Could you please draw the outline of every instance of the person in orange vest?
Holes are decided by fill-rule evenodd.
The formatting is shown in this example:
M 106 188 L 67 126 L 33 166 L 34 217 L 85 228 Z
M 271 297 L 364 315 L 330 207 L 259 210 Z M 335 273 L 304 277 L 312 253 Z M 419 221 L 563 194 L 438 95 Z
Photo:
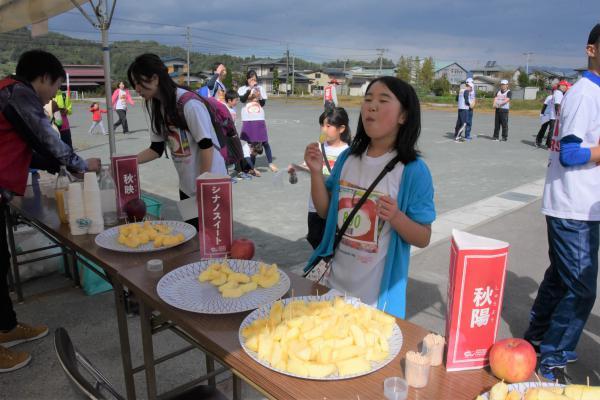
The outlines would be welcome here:
M 13 371 L 23 367 L 31 361 L 31 355 L 25 352 L 8 349 L 17 344 L 38 339 L 48 334 L 48 327 L 43 325 L 33 326 L 18 321 L 11 302 L 7 281 L 7 276 L 10 264 L 10 256 L 7 239 L 6 220 L 8 213 L 8 203 L 14 195 L 24 195 L 30 167 L 44 169 L 57 173 L 63 164 L 73 173 L 82 173 L 86 171 L 98 171 L 100 167 L 100 160 L 96 158 L 85 160 L 81 158 L 56 134 L 43 110 L 43 104 L 47 103 L 54 97 L 66 76 L 64 69 L 59 60 L 52 54 L 39 50 L 32 50 L 22 54 L 16 67 L 16 76 L 0 80 L 0 373 Z

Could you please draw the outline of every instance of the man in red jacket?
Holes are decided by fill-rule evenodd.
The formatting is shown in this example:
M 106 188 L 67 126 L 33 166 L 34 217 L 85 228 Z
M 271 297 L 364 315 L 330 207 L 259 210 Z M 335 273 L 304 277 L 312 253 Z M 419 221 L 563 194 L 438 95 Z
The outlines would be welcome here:
M 47 326 L 31 326 L 17 321 L 12 305 L 7 284 L 7 276 L 10 265 L 10 257 L 6 235 L 6 217 L 8 213 L 8 203 L 13 195 L 24 195 L 30 166 L 55 172 L 64 164 L 72 173 L 82 173 L 86 171 L 97 171 L 100 166 L 100 159 L 83 160 L 66 144 L 62 141 L 53 129 L 42 107 L 52 99 L 66 77 L 65 72 L 59 60 L 51 54 L 40 50 L 32 50 L 21 55 L 16 68 L 16 76 L 0 80 L 0 373 L 16 370 L 28 364 L 32 357 L 28 353 L 9 350 L 9 347 L 46 336 L 48 332 Z

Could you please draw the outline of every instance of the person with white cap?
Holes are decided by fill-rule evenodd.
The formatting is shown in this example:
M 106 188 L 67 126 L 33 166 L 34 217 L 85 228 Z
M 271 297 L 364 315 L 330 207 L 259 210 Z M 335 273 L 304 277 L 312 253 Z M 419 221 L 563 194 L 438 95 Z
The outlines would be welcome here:
M 468 127 L 468 115 L 470 108 L 470 93 L 473 88 L 473 83 L 466 83 L 465 87 L 459 91 L 458 98 L 458 115 L 457 122 L 455 128 L 455 134 L 454 138 L 456 142 L 461 141 L 461 136 L 464 131 L 465 133 L 465 139 L 470 140 L 469 132 Z
M 539 372 L 544 378 L 564 384 L 570 382 L 566 370 L 567 363 L 575 362 L 578 358 L 575 350 L 594 305 L 597 294 L 600 212 L 599 201 L 600 183 L 600 76 L 600 23 L 591 30 L 587 44 L 588 70 L 584 72 L 582 78 L 570 88 L 563 98 L 555 132 L 549 152 L 549 158 L 541 211 L 546 217 L 550 265 L 546 271 L 530 313 L 530 324 L 524 336 L 540 353 Z
M 502 79 L 500 82 L 500 89 L 497 93 L 494 99 L 493 105 L 495 109 L 495 124 L 493 136 L 493 139 L 497 141 L 507 141 L 508 137 L 508 118 L 510 105 L 510 101 L 512 97 L 512 93 L 508 87 L 508 80 Z M 500 128 L 502 126 L 502 139 L 499 138 Z
M 469 139 L 471 138 L 471 134 L 472 124 L 473 120 L 474 108 L 476 104 L 476 90 L 474 84 L 473 77 L 466 78 L 466 83 L 471 85 L 471 89 L 469 92 L 469 99 L 470 107 L 468 111 L 466 132 L 465 136 Z

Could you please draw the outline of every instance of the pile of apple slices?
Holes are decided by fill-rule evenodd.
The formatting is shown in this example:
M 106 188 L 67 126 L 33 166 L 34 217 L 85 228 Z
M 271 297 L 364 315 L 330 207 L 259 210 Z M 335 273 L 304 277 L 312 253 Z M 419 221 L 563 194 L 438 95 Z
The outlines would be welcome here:
M 509 386 L 503 382 L 499 382 L 493 386 L 489 393 L 489 400 L 579 400 L 595 400 L 600 399 L 600 387 L 580 385 L 568 385 L 564 387 L 534 387 L 530 388 L 523 394 L 515 390 L 509 392 Z M 485 399 L 483 396 L 478 396 L 476 400 Z
M 338 297 L 331 301 L 306 302 L 301 300 L 293 300 L 284 306 L 280 300 L 272 304 L 268 318 L 255 320 L 241 331 L 248 349 L 257 353 L 259 359 L 270 364 L 273 368 L 303 377 L 324 378 L 336 374 L 341 377 L 370 372 L 372 368 L 371 362 L 384 361 L 389 355 L 389 341 L 395 325 L 395 318 L 373 308 L 363 305 L 356 307 L 346 302 L 343 298 Z
M 238 298 L 247 293 L 254 291 L 259 287 L 266 288 L 270 288 L 279 282 L 280 275 L 276 264 L 268 265 L 261 263 L 259 265 L 259 270 L 256 274 L 250 275 L 232 270 L 227 261 L 210 264 L 198 277 L 199 282 L 207 282 L 217 287 L 219 291 L 224 298 Z

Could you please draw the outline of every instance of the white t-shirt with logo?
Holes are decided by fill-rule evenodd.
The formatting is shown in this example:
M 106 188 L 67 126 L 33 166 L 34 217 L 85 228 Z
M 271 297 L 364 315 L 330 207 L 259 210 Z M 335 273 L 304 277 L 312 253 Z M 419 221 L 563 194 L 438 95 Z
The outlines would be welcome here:
M 564 95 L 562 91 L 558 89 L 554 91 L 552 96 L 553 98 L 552 107 L 551 105 L 550 119 L 557 119 L 556 111 L 555 109 L 555 105 L 560 105 L 564 96 Z
M 125 110 L 127 109 L 126 95 L 126 91 L 122 89 L 119 89 L 119 91 L 117 101 L 115 107 L 116 109 L 120 109 Z
M 600 221 L 600 167 L 595 163 L 589 163 L 579 166 L 565 167 L 560 164 L 559 142 L 563 138 L 570 135 L 574 135 L 582 140 L 581 147 L 589 148 L 600 145 L 600 86 L 584 77 L 571 87 L 562 100 L 559 120 L 558 137 L 554 137 L 550 151 L 548 168 L 544 190 L 542 210 L 543 214 L 557 218 L 587 221 Z
M 376 305 L 377 301 L 392 229 L 390 223 L 380 220 L 376 213 L 377 200 L 384 195 L 389 195 L 396 203 L 404 165 L 398 162 L 393 170 L 386 174 L 384 178 L 379 182 L 346 231 L 335 253 L 330 274 L 327 278 L 327 282 L 330 287 L 360 298 L 365 304 Z M 342 226 L 344 219 L 352 210 L 354 206 L 390 160 L 396 156 L 396 151 L 377 157 L 370 157 L 364 154 L 360 158 L 351 154 L 345 162 L 341 173 L 338 212 L 338 229 Z
M 554 105 L 553 99 L 553 95 L 548 95 L 544 101 L 544 104 L 546 107 L 543 114 L 540 115 L 541 120 L 542 124 L 548 122 L 551 118 L 550 118 Z
M 349 147 L 346 143 L 342 143 L 342 145 L 338 147 L 333 147 L 324 142 L 324 146 L 327 160 L 331 169 L 333 169 L 335 163 L 340 154 Z M 312 200 L 312 197 L 309 193 L 309 197 L 308 212 L 316 212 L 316 209 Z M 323 174 L 326 178 L 331 174 L 325 165 L 325 160 L 323 158 Z
M 241 121 L 258 121 L 265 120 L 265 115 L 264 110 L 257 101 L 248 101 L 241 111 Z M 259 91 L 262 99 L 265 100 L 267 99 L 267 95 L 266 91 L 263 86 L 256 86 L 251 90 L 255 91 Z M 241 96 L 245 95 L 250 88 L 247 86 L 243 86 L 238 89 L 238 94 Z
M 210 172 L 217 175 L 227 176 L 227 171 L 224 160 L 217 147 L 219 142 L 211 122 L 210 114 L 204 104 L 199 101 L 191 100 L 185 103 L 183 111 L 189 131 L 173 127 L 169 130 L 167 144 L 169 148 L 172 160 L 179 176 L 179 189 L 190 197 L 195 196 L 196 190 L 196 178 L 200 173 L 201 161 L 199 143 L 203 139 L 211 139 L 213 143 L 213 157 Z M 165 142 L 164 138 L 152 132 L 151 137 L 152 142 Z M 187 91 L 178 87 L 176 95 L 178 99 Z

